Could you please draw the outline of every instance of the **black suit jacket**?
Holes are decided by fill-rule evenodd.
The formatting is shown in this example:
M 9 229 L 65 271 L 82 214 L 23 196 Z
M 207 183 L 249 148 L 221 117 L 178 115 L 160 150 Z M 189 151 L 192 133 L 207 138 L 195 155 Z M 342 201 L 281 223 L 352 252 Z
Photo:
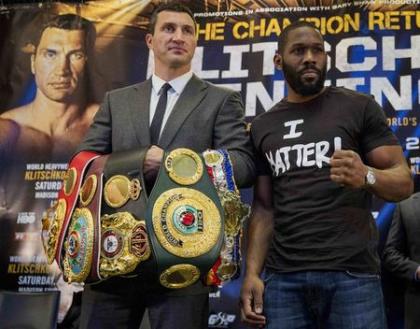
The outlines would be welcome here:
M 405 294 L 404 313 L 406 329 L 416 329 L 420 328 L 420 281 L 415 280 L 415 274 L 417 269 L 420 265 L 420 193 L 416 193 L 409 198 L 397 204 L 383 254 L 383 259 L 385 268 L 398 277 L 404 279 L 408 284 Z
M 244 120 L 244 109 L 240 94 L 230 89 L 216 86 L 193 75 L 179 97 L 163 129 L 159 142 L 160 146 L 166 151 L 182 147 L 189 148 L 197 152 L 202 152 L 208 149 L 227 149 L 231 158 L 233 167 L 235 181 L 239 188 L 252 184 L 255 174 L 252 149 Z M 86 150 L 109 154 L 118 151 L 133 150 L 150 146 L 149 117 L 149 112 L 152 83 L 150 79 L 141 83 L 108 92 L 83 142 L 78 151 Z M 92 290 L 106 290 L 131 289 L 129 279 L 112 278 L 99 284 L 92 285 Z M 171 291 L 172 295 L 206 293 L 208 289 L 203 289 L 202 284 L 198 282 L 191 286 L 183 289 Z
M 255 175 L 252 150 L 244 119 L 244 109 L 240 94 L 232 90 L 216 86 L 193 75 L 185 87 L 174 107 L 163 130 L 158 144 L 166 151 L 182 147 L 189 148 L 197 152 L 202 152 L 208 149 L 217 149 L 222 148 L 228 150 L 232 161 L 235 179 L 238 187 L 250 186 L 253 182 Z M 152 85 L 151 78 L 141 83 L 112 91 L 107 93 L 99 111 L 96 115 L 92 125 L 79 149 L 106 153 L 136 149 L 150 146 L 149 117 L 150 98 Z
M 385 268 L 399 277 L 407 280 L 414 284 L 415 273 L 420 263 L 420 193 L 416 193 L 409 198 L 397 204 L 394 214 L 391 226 L 386 243 L 383 256 Z

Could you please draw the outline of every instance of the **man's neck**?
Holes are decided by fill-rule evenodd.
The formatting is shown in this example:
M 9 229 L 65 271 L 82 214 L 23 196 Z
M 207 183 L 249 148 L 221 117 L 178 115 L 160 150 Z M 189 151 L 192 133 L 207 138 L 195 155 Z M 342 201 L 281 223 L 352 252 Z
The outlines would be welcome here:
M 190 71 L 191 67 L 191 65 L 180 67 L 174 68 L 170 68 L 164 67 L 160 65 L 155 65 L 155 70 L 154 74 L 160 78 L 165 81 L 170 81 L 175 79 Z
M 54 101 L 45 97 L 42 93 L 37 93 L 36 97 L 32 103 L 32 110 L 41 116 L 45 115 L 44 120 L 51 121 L 55 120 L 55 118 L 62 118 L 65 116 L 69 118 L 80 115 L 82 113 L 81 110 L 85 108 L 86 104 L 84 100 L 80 99 L 76 100 L 69 100 L 68 102 L 64 102 Z
M 301 103 L 309 101 L 317 97 L 325 91 L 326 87 L 323 87 L 321 91 L 316 94 L 312 95 L 302 95 L 297 93 L 289 86 L 288 85 L 288 90 L 287 101 L 291 103 Z

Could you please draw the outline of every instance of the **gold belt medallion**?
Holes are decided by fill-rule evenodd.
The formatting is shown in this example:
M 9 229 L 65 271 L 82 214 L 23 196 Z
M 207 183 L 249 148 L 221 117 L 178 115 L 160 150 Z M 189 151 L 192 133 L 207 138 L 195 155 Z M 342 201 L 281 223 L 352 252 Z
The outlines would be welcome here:
M 225 219 L 225 231 L 228 236 L 234 236 L 238 234 L 242 226 L 242 220 L 249 215 L 249 207 L 243 204 L 241 201 L 239 193 L 232 191 L 224 191 L 221 196 L 221 201 L 224 209 Z
M 69 234 L 68 234 L 64 245 L 65 249 L 65 254 L 63 263 L 64 267 L 64 275 L 68 282 L 83 282 L 88 276 L 91 270 L 94 244 L 94 224 L 92 215 L 88 208 L 76 208 L 74 212 L 73 211 L 72 221 L 69 227 Z
M 60 199 L 56 202 L 51 207 L 47 209 L 43 215 L 42 222 L 42 240 L 44 249 L 46 253 L 47 257 L 48 264 L 52 264 L 54 260 L 57 248 L 58 239 L 60 234 L 66 213 L 67 207 L 65 199 Z
M 63 183 L 64 183 L 63 190 L 66 196 L 68 196 L 72 193 L 74 188 L 76 184 L 77 176 L 77 172 L 76 168 L 72 167 L 67 170 L 66 177 Z
M 217 274 L 219 278 L 223 281 L 226 281 L 230 279 L 237 273 L 238 269 L 238 265 L 235 263 L 231 261 L 230 262 L 226 261 L 222 261 L 218 269 L 217 270 Z
M 178 264 L 170 267 L 163 272 L 160 276 L 160 283 L 165 287 L 173 289 L 178 289 L 186 287 L 196 282 L 200 276 L 200 272 L 198 268 L 190 264 Z
M 211 199 L 201 192 L 193 189 L 185 188 L 174 188 L 161 194 L 154 204 L 152 216 L 153 227 L 157 238 L 160 244 L 169 252 L 179 257 L 188 258 L 197 257 L 206 253 L 212 249 L 217 242 L 221 233 L 222 221 L 219 211 L 215 204 Z
M 134 179 L 130 181 L 128 177 L 121 175 L 115 175 L 110 178 L 105 184 L 104 191 L 104 197 L 105 201 L 109 206 L 114 208 L 118 208 L 124 205 L 129 199 L 136 200 L 139 198 L 142 189 L 139 179 Z
M 165 167 L 167 171 L 169 176 L 172 180 L 178 184 L 183 185 L 189 185 L 194 184 L 199 181 L 202 176 L 203 172 L 203 164 L 201 159 L 199 155 L 193 151 L 189 149 L 183 148 L 178 148 L 169 153 L 165 160 Z
M 207 166 L 211 166 L 212 167 L 217 166 L 221 166 L 224 160 L 223 156 L 220 152 L 214 151 L 207 151 L 203 153 L 204 158 Z
M 80 196 L 79 201 L 80 199 L 80 204 L 84 207 L 88 206 L 92 201 L 94 197 L 97 187 L 97 176 L 93 174 L 88 177 L 87 177 L 82 186 L 79 194 Z
M 142 261 L 148 259 L 150 255 L 150 251 L 145 222 L 136 220 L 129 212 L 120 212 L 110 215 L 104 215 L 101 219 L 102 232 L 101 243 L 100 272 L 101 276 L 105 278 L 111 276 L 127 274 L 135 270 L 138 264 Z

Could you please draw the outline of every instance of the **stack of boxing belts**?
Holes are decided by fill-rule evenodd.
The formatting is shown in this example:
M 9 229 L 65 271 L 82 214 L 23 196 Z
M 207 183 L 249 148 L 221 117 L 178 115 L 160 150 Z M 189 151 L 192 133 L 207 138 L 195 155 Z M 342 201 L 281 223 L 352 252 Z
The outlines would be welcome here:
M 243 220 L 248 216 L 249 208 L 242 203 L 234 181 L 232 166 L 228 153 L 224 150 L 209 150 L 200 155 L 189 149 L 181 148 L 165 153 L 155 184 L 148 195 L 141 168 L 147 150 L 117 152 L 107 155 L 84 151 L 75 155 L 69 164 L 69 168 L 57 201 L 43 215 L 42 240 L 49 264 L 55 260 L 62 270 L 66 282 L 95 283 L 116 276 L 130 277 L 139 276 L 156 279 L 167 288 L 181 288 L 191 285 L 200 279 L 207 284 L 219 286 L 240 275 L 240 244 Z

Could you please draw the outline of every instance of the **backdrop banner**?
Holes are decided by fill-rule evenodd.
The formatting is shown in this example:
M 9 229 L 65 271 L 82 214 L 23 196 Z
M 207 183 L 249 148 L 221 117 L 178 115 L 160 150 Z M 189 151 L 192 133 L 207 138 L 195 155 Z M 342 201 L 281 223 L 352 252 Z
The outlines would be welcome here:
M 84 135 L 106 91 L 148 79 L 153 71 L 153 56 L 144 42 L 150 13 L 160 1 L 132 0 L 104 0 L 100 1 L 83 1 L 79 4 L 60 2 L 50 2 L 0 6 L 0 288 L 21 291 L 42 291 L 55 289 L 59 277 L 55 268 L 47 265 L 43 252 L 40 233 L 43 212 L 57 196 L 67 169 L 67 163 Z M 241 92 L 245 106 L 247 121 L 264 112 L 286 95 L 283 73 L 275 69 L 273 62 L 278 37 L 285 27 L 295 20 L 314 22 L 324 36 L 328 57 L 327 84 L 345 87 L 372 95 L 383 108 L 390 126 L 400 140 L 414 176 L 417 190 L 420 186 L 420 55 L 420 1 L 235 1 L 206 0 L 202 1 L 184 1 L 196 13 L 198 46 L 193 61 L 193 70 L 199 77 Z M 239 315 L 239 294 L 241 279 L 236 279 L 211 294 L 209 328 L 244 328 Z M 390 329 L 403 328 L 402 311 L 402 282 L 393 278 L 384 270 L 383 279 Z M 395 205 L 375 199 L 373 211 L 381 234 L 380 252 L 387 234 Z M 87 32 L 69 38 L 60 25 L 51 25 L 57 14 L 86 18 Z M 249 204 L 252 199 L 252 190 L 244 190 L 241 195 Z

